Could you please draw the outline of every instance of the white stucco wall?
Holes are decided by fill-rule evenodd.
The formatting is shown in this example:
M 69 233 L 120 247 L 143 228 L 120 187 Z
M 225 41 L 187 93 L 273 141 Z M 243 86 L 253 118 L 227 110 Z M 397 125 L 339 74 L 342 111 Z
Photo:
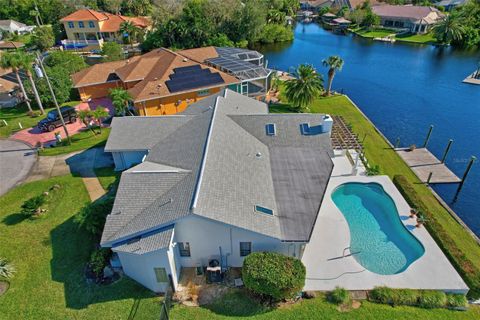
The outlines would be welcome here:
M 292 256 L 299 257 L 301 244 L 297 243 L 284 243 L 277 239 L 204 218 L 196 216 L 189 216 L 176 223 L 175 230 L 174 242 L 190 242 L 191 257 L 181 257 L 178 253 L 178 245 L 174 248 L 182 266 L 185 267 L 194 267 L 198 265 L 206 266 L 209 258 L 220 255 L 219 247 L 222 248 L 223 257 L 227 259 L 228 266 L 237 267 L 242 267 L 244 257 L 240 257 L 240 242 L 252 242 L 252 252 L 267 251 L 277 252 Z
M 112 155 L 114 160 L 115 166 L 115 170 L 119 171 L 127 169 L 133 166 L 134 165 L 141 163 L 143 158 L 148 152 L 146 151 L 124 151 L 120 152 L 112 152 Z
M 171 269 L 171 262 L 169 259 L 169 255 L 173 255 L 171 247 L 169 250 L 165 249 L 159 250 L 151 253 L 140 255 L 122 252 L 117 252 L 122 265 L 123 270 L 126 275 L 138 282 L 147 288 L 155 292 L 165 292 L 165 291 L 169 283 L 158 283 L 155 276 L 154 268 L 165 268 L 168 276 L 171 273 L 175 287 L 178 282 L 177 280 L 176 271 Z

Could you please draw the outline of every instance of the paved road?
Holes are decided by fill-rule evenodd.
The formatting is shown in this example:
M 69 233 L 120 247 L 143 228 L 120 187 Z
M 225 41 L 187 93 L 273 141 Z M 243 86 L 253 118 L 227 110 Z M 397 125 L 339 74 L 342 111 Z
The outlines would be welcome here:
M 32 167 L 36 160 L 36 154 L 32 148 L 23 142 L 11 140 L 0 139 L 0 196 L 12 188 L 23 181 L 28 175 Z

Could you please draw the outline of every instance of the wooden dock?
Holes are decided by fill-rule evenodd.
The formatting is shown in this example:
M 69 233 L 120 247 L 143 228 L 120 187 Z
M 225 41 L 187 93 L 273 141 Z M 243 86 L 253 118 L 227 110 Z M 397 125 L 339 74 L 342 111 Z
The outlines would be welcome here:
M 461 179 L 454 174 L 450 169 L 425 148 L 418 148 L 412 151 L 407 148 L 395 150 L 400 156 L 414 172 L 421 181 L 425 183 L 427 182 L 430 172 L 433 173 L 429 183 L 460 183 Z
M 463 83 L 473 84 L 476 85 L 480 85 L 480 78 L 475 78 L 475 74 L 478 72 L 476 71 L 463 80 Z

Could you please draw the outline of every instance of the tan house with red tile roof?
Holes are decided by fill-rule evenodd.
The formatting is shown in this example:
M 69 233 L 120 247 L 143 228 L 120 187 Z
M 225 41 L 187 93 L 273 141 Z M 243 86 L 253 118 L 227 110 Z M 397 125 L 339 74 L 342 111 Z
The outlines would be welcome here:
M 59 20 L 63 23 L 67 36 L 67 40 L 62 41 L 63 45 L 67 48 L 75 47 L 80 48 L 88 48 L 101 47 L 104 41 L 122 41 L 122 36 L 119 31 L 120 25 L 124 22 L 129 21 L 141 29 L 149 29 L 151 25 L 150 19 L 143 17 L 128 17 L 104 12 L 100 12 L 89 9 L 81 9 Z
M 79 91 L 81 99 L 85 101 L 89 99 L 107 96 L 111 88 L 120 87 L 128 90 L 132 98 L 136 111 L 141 115 L 168 115 L 183 111 L 188 105 L 208 96 L 217 93 L 226 87 L 239 92 L 241 91 L 240 80 L 233 76 L 209 66 L 199 63 L 167 49 L 161 48 L 140 56 L 136 56 L 126 60 L 96 64 L 73 75 L 72 77 L 74 85 Z
M 132 97 L 133 103 L 139 115 L 163 115 L 172 114 L 183 111 L 188 105 L 218 92 L 222 89 L 227 88 L 251 97 L 260 98 L 264 97 L 269 88 L 272 71 L 264 67 L 264 56 L 256 51 L 238 48 L 206 47 L 175 52 L 163 48 L 154 50 L 141 56 L 135 56 L 127 60 L 103 63 L 94 65 L 77 73 L 72 76 L 74 87 L 78 89 L 81 99 L 85 101 L 89 99 L 107 96 L 112 88 L 119 87 L 127 89 Z

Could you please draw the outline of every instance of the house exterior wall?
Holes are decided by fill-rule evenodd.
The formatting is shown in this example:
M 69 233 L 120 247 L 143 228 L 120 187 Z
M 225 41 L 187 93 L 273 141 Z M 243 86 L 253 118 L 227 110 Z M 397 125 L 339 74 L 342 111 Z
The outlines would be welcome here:
M 242 267 L 244 258 L 240 256 L 240 242 L 252 242 L 252 252 L 268 251 L 281 253 L 286 255 L 299 257 L 302 243 L 289 243 L 281 242 L 280 240 L 208 219 L 196 216 L 189 216 L 176 223 L 174 242 L 189 242 L 190 246 L 191 257 L 180 257 L 179 253 L 178 256 L 182 267 L 194 267 L 199 265 L 206 266 L 209 259 L 213 257 L 218 259 L 220 254 L 220 246 L 222 250 L 223 260 L 226 256 L 226 265 L 232 267 Z M 178 245 L 174 248 L 178 251 Z
M 127 169 L 133 166 L 133 165 L 141 163 L 144 157 L 148 152 L 148 151 L 144 150 L 146 151 L 130 151 L 112 152 L 113 159 L 115 164 L 115 170 L 119 171 Z
M 109 82 L 107 83 L 99 84 L 78 88 L 79 92 L 80 98 L 83 101 L 87 101 L 88 99 L 92 99 L 104 97 L 108 96 L 109 92 L 110 89 L 118 87 L 121 85 L 119 82 Z
M 175 286 L 176 286 L 178 282 L 176 270 L 171 270 L 171 264 L 170 257 L 173 253 L 171 247 L 167 249 L 164 249 L 141 255 L 122 252 L 117 252 L 119 258 L 122 265 L 122 268 L 125 274 L 147 288 L 155 292 L 165 292 L 168 287 L 169 283 L 157 282 L 154 268 L 165 268 L 167 275 L 171 275 Z

